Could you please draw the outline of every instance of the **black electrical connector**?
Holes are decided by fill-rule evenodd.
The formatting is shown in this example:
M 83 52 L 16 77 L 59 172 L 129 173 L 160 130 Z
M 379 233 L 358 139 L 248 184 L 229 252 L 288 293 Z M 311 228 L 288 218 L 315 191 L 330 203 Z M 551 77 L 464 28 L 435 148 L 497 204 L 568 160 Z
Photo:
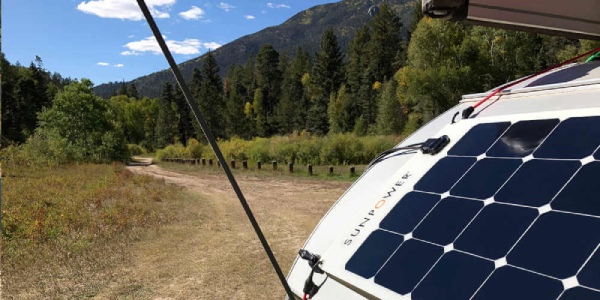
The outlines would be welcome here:
M 307 260 L 309 265 L 316 273 L 323 274 L 324 272 L 318 265 L 320 260 L 320 256 L 316 254 L 313 254 L 306 250 L 302 249 L 299 250 L 299 255 L 302 259 Z
M 440 152 L 443 148 L 449 144 L 450 140 L 448 136 L 447 135 L 443 135 L 443 136 L 426 140 L 421 146 L 421 151 L 425 154 L 429 154 L 434 155 Z

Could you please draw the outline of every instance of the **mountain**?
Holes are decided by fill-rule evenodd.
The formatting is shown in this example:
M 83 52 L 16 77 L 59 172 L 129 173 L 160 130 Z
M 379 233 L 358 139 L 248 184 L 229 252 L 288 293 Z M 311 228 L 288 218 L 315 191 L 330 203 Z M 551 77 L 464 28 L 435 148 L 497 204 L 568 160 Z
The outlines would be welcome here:
M 292 55 L 299 45 L 311 54 L 318 50 L 322 33 L 329 27 L 333 27 L 337 35 L 343 51 L 346 52 L 347 47 L 356 30 L 367 23 L 376 11 L 378 6 L 385 3 L 397 11 L 406 29 L 410 25 L 413 10 L 418 2 L 414 0 L 346 0 L 340 2 L 316 6 L 299 13 L 280 25 L 266 28 L 256 33 L 244 36 L 217 49 L 213 53 L 220 66 L 222 78 L 233 64 L 244 64 L 249 57 L 255 57 L 263 44 L 270 44 L 281 54 L 285 53 Z M 163 84 L 168 81 L 174 83 L 173 74 L 167 69 L 143 76 L 126 83 L 128 85 L 132 83 L 135 84 L 140 95 L 151 97 L 158 97 Z M 114 94 L 122 84 L 121 82 L 113 82 L 99 85 L 93 89 L 99 96 L 107 98 Z M 181 63 L 179 66 L 185 79 L 190 80 L 194 68 L 200 68 L 203 56 Z

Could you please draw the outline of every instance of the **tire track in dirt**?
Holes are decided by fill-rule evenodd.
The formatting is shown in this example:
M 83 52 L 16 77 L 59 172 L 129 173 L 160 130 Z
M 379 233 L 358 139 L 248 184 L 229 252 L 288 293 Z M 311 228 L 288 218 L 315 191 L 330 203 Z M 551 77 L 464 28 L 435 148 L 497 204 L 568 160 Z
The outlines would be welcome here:
M 147 159 L 144 164 L 128 167 L 133 173 L 148 175 L 164 179 L 167 183 L 181 186 L 190 192 L 191 197 L 185 201 L 183 210 L 175 223 L 166 225 L 158 232 L 142 240 L 134 246 L 134 262 L 124 270 L 123 280 L 116 282 L 100 294 L 97 298 L 155 299 L 283 299 L 284 293 L 267 257 L 225 175 L 205 174 L 189 175 L 165 170 L 155 165 L 149 165 Z M 241 175 L 237 179 L 283 270 L 287 273 L 297 252 L 320 219 L 351 183 L 288 177 L 261 177 Z

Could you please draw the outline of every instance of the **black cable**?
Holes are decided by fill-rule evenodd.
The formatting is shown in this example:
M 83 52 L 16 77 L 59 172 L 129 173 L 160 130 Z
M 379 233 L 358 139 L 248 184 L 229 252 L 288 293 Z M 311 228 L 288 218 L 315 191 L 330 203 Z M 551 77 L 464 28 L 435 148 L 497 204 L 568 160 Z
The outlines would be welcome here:
M 198 122 L 206 137 L 231 184 L 261 243 L 287 294 L 290 299 L 295 299 L 295 297 L 264 235 L 230 169 L 219 147 L 215 138 L 201 114 L 195 100 L 192 96 L 189 89 L 164 40 L 144 0 L 136 0 L 145 17 L 155 37 L 161 48 L 180 87 Z
M 415 143 L 417 144 L 406 145 L 408 146 L 403 146 L 386 150 L 381 153 L 368 164 L 364 171 L 365 172 L 369 170 L 371 168 L 376 164 L 384 160 L 388 155 L 399 152 L 399 154 L 403 155 L 404 154 L 412 154 L 421 149 L 421 145 L 423 145 L 423 143 Z M 399 151 L 404 151 L 406 152 L 401 152 Z

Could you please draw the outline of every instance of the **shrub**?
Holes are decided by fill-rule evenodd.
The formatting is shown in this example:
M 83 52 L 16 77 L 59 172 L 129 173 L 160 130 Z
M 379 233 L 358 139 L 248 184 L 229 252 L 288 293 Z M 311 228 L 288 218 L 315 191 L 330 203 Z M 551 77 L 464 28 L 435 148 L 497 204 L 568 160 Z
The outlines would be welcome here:
M 330 164 L 367 164 L 380 153 L 393 147 L 401 141 L 401 136 L 365 136 L 359 137 L 352 133 L 334 134 L 323 137 L 316 137 L 309 134 L 294 134 L 287 136 L 276 136 L 269 138 L 255 138 L 249 141 L 235 137 L 226 141 L 218 141 L 225 158 L 230 159 L 268 162 L 272 160 L 276 160 L 282 163 L 309 164 L 319 165 Z M 171 145 L 157 152 L 157 160 L 161 160 L 167 157 L 178 158 L 200 158 L 203 154 L 204 158 L 214 158 L 214 154 L 209 150 L 208 146 L 200 144 L 197 140 L 189 140 L 187 149 L 180 144 Z
M 146 154 L 147 152 L 147 150 L 140 146 L 136 144 L 128 144 L 128 148 L 130 155 L 137 155 Z
M 195 139 L 191 138 L 193 139 L 189 139 L 185 150 L 186 154 L 185 158 L 202 158 L 203 153 L 205 152 L 204 147 L 202 144 Z

